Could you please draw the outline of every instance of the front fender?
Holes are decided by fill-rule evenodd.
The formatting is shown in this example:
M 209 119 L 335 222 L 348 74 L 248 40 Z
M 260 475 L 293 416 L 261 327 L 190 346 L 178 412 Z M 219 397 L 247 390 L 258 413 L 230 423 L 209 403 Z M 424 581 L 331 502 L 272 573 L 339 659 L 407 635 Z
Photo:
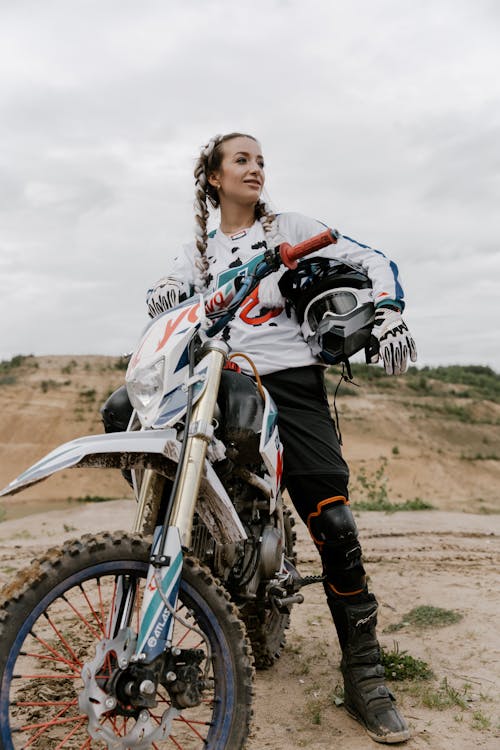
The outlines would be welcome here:
M 176 463 L 178 457 L 180 445 L 176 438 L 175 429 L 168 428 L 163 430 L 151 431 L 121 432 L 77 438 L 58 447 L 21 474 L 0 491 L 0 496 L 14 494 L 27 487 L 45 479 L 60 470 L 77 467 L 136 468 L 145 467 L 145 456 L 158 456 Z
M 100 435 L 81 437 L 59 446 L 21 474 L 0 491 L 0 497 L 14 494 L 62 470 L 79 467 L 115 468 L 119 469 L 150 468 L 170 478 L 174 476 L 181 446 L 172 427 L 167 429 L 110 433 Z M 210 463 L 206 459 L 205 469 L 200 488 L 199 501 L 200 514 L 216 540 L 222 543 L 234 542 L 245 539 L 247 535 L 228 495 Z

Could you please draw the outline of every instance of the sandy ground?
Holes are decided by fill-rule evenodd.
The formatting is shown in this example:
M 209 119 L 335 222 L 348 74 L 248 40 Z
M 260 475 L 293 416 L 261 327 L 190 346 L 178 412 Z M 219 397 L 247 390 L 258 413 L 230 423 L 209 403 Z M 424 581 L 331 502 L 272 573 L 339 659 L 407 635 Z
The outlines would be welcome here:
M 500 516 L 464 514 L 457 512 L 422 512 L 386 514 L 370 512 L 358 513 L 358 523 L 372 588 L 380 602 L 379 633 L 382 644 L 390 651 L 396 641 L 400 650 L 427 661 L 437 677 L 429 683 L 395 683 L 391 685 L 412 728 L 413 738 L 404 746 L 410 750 L 465 750 L 474 747 L 495 750 L 500 747 L 500 638 L 497 619 L 500 609 Z M 324 750 L 339 746 L 344 750 L 372 750 L 377 746 L 334 700 L 335 689 L 340 682 L 338 645 L 320 586 L 304 588 L 305 602 L 294 609 L 287 647 L 273 670 L 258 673 L 256 682 L 255 715 L 250 750 L 310 748 Z M 95 503 L 9 520 L 0 524 L 0 584 L 9 580 L 16 569 L 26 564 L 44 549 L 88 531 L 130 527 L 134 504 L 129 500 Z M 425 604 L 456 610 L 464 616 L 459 623 L 442 628 L 419 630 L 409 625 L 394 633 L 384 631 L 389 625 L 399 623 L 411 608 Z M 318 556 L 302 527 L 297 523 L 299 567 L 303 574 L 319 573 Z M 424 706 L 425 691 L 436 693 L 444 682 L 464 700 L 464 705 L 451 705 L 440 710 Z
M 432 503 L 436 511 L 391 514 L 360 512 L 357 516 L 371 587 L 380 601 L 379 634 L 383 646 L 390 651 L 396 642 L 400 650 L 427 661 L 437 677 L 429 683 L 391 683 L 414 734 L 407 749 L 459 750 L 477 747 L 492 750 L 500 748 L 500 453 L 500 405 L 493 402 L 451 397 L 441 384 L 432 384 L 438 397 L 409 390 L 404 378 L 396 380 L 390 389 L 342 387 L 338 401 L 345 455 L 351 468 L 351 496 L 356 514 L 356 498 L 360 496 L 359 474 L 362 470 L 372 479 L 385 460 L 388 495 L 395 502 L 421 498 Z M 377 747 L 335 701 L 335 689 L 340 684 L 339 649 L 321 586 L 304 588 L 305 603 L 294 609 L 287 647 L 274 669 L 257 674 L 254 727 L 249 750 L 297 748 L 363 750 Z M 112 357 L 29 357 L 0 390 L 0 487 L 56 446 L 79 435 L 100 433 L 99 408 L 109 393 L 123 381 L 123 372 Z M 99 505 L 76 502 L 89 494 L 107 498 L 123 498 L 124 484 L 118 472 L 77 470 L 67 471 L 0 503 L 0 518 L 0 584 L 9 580 L 17 569 L 46 549 L 85 532 L 130 527 L 134 502 L 116 499 Z M 464 616 L 456 625 L 422 630 L 409 625 L 395 632 L 383 632 L 403 620 L 405 614 L 420 604 L 456 610 Z M 318 556 L 302 526 L 297 523 L 299 566 L 303 575 L 319 573 Z M 449 695 L 459 699 L 440 709 L 425 706 L 439 693 L 444 696 L 443 679 Z M 467 406 L 469 421 L 457 420 L 455 412 Z

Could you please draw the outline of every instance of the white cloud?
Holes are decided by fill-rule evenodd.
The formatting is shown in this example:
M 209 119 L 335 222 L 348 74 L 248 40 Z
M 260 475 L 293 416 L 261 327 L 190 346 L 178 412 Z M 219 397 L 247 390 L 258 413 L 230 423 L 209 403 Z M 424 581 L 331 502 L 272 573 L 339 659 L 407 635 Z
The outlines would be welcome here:
M 181 242 L 190 238 L 192 219 L 192 167 L 199 147 L 212 134 L 236 129 L 255 133 L 262 141 L 268 167 L 268 190 L 275 207 L 315 215 L 356 238 L 386 250 L 400 265 L 408 296 L 407 318 L 415 328 L 422 362 L 482 361 L 500 368 L 494 321 L 500 311 L 493 289 L 498 253 L 499 158 L 498 3 L 486 0 L 442 0 L 333 3 L 328 0 L 260 0 L 248 5 L 222 0 L 133 1 L 129 0 L 47 0 L 43 3 L 21 0 L 0 7 L 0 358 L 21 352 L 119 352 L 133 342 L 144 320 L 143 292 L 162 273 Z M 475 315 L 461 303 L 472 300 Z

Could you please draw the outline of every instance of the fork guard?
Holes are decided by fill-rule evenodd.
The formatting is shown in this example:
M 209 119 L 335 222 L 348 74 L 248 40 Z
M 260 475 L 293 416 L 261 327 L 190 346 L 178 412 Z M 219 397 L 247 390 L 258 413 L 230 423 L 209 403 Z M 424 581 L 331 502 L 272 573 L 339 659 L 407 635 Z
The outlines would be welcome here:
M 58 447 L 25 471 L 0 491 L 0 497 L 14 494 L 47 478 L 57 472 L 71 468 L 84 468 L 151 469 L 169 479 L 173 479 L 177 468 L 180 446 L 173 428 L 135 432 L 123 432 L 77 438 Z M 224 544 L 245 540 L 247 535 L 228 495 L 210 463 L 206 460 L 196 509 L 218 543 Z

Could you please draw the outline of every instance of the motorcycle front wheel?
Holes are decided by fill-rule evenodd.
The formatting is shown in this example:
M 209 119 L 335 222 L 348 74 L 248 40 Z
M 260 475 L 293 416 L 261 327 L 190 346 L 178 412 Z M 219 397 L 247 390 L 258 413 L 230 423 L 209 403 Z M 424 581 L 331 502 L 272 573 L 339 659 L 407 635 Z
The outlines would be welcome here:
M 115 533 L 84 537 L 49 552 L 47 556 L 22 573 L 4 591 L 0 619 L 0 739 L 3 750 L 94 750 L 111 747 L 143 750 L 146 745 L 133 728 L 138 717 L 119 706 L 104 713 L 100 720 L 116 739 L 116 743 L 93 739 L 87 731 L 88 717 L 80 708 L 78 696 L 83 690 L 82 667 L 94 658 L 99 640 L 108 637 L 109 614 L 116 601 L 117 583 L 124 575 L 136 588 L 135 606 L 130 628 L 136 630 L 142 590 L 145 584 L 150 547 L 144 540 L 127 534 Z M 182 711 L 172 722 L 167 738 L 153 740 L 146 746 L 157 750 L 231 750 L 244 747 L 250 725 L 253 670 L 250 647 L 241 622 L 226 593 L 206 569 L 190 558 L 185 558 L 179 596 L 178 614 L 203 633 L 211 646 L 208 686 L 199 705 Z M 172 644 L 184 649 L 206 649 L 205 641 L 195 631 L 176 620 Z M 159 686 L 156 707 L 148 709 L 152 722 L 158 725 L 171 704 L 167 689 Z

